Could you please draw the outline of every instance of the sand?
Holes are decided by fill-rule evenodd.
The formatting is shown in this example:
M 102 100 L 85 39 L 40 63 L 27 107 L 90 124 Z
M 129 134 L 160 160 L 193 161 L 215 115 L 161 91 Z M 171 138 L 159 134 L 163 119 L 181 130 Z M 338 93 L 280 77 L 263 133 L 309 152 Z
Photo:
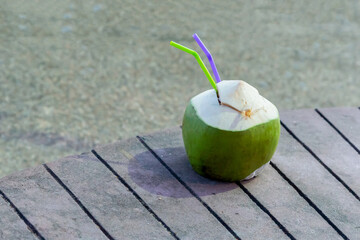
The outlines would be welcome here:
M 360 57 L 360 21 L 358 1 L 225 1 L 138 1 L 134 0 L 110 1 L 24 1 L 1 1 L 0 18 L 0 177 L 27 167 L 55 160 L 61 157 L 88 151 L 96 144 L 103 144 L 180 124 L 186 104 L 195 95 L 211 87 L 201 69 L 192 56 L 170 46 L 172 40 L 201 52 L 192 36 L 196 31 L 213 55 L 222 79 L 242 79 L 254 86 L 281 110 L 286 109 L 360 105 Z

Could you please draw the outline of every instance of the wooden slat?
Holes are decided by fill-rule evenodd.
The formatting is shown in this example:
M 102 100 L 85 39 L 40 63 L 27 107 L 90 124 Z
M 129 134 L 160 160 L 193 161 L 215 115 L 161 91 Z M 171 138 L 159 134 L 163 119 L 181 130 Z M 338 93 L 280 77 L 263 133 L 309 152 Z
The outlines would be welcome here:
M 348 140 L 353 144 L 354 144 L 357 149 L 360 149 L 360 109 L 353 107 L 343 107 L 339 108 L 325 108 L 319 109 L 319 112 L 323 114 Z
M 360 197 L 360 155 L 318 114 L 313 110 L 295 110 L 281 113 L 281 119 L 286 126 L 307 146 L 339 177 Z
M 360 204 L 358 200 L 346 190 L 342 184 L 338 181 L 308 152 L 282 127 L 281 135 L 278 147 L 273 159 L 278 168 L 315 204 L 345 235 L 351 239 L 358 239 L 360 236 Z M 339 162 L 344 161 L 340 157 Z M 320 137 L 319 141 L 323 141 Z
M 171 238 L 170 234 L 146 209 L 110 171 L 91 153 L 69 157 L 47 164 L 47 165 L 77 197 L 92 214 L 110 234 L 113 237 L 117 239 L 162 239 Z
M 132 188 L 150 207 L 177 235 L 181 239 L 206 239 L 210 238 L 217 239 L 233 239 L 233 237 L 219 221 L 197 200 L 189 195 L 188 191 L 170 174 L 168 170 L 161 165 L 146 149 L 137 139 L 131 139 L 122 142 L 96 148 L 95 151 L 110 164 L 110 165 Z M 146 189 L 142 186 L 150 186 Z
M 247 239 L 269 239 L 269 236 L 274 239 L 286 238 L 286 236 L 274 222 L 234 183 L 224 183 L 210 180 L 202 177 L 193 171 L 188 161 L 184 147 L 180 128 L 175 128 L 142 137 L 156 153 L 207 203 L 224 218 L 231 227 L 237 232 L 240 237 Z M 306 201 L 300 196 L 295 191 L 274 169 L 268 166 L 260 176 L 251 181 L 242 184 L 258 199 L 295 238 L 304 239 L 313 239 L 318 238 L 325 239 L 336 238 L 337 234 L 326 221 L 320 217 L 318 213 L 308 205 Z
M 38 238 L 28 229 L 26 225 L 15 212 L 5 200 L 0 196 L 0 239 L 30 239 L 34 240 Z
M 35 168 L 16 173 L 0 180 L 0 188 L 28 220 L 32 223 L 45 239 L 107 239 L 103 233 L 99 229 L 74 201 L 68 194 L 48 173 L 42 165 Z

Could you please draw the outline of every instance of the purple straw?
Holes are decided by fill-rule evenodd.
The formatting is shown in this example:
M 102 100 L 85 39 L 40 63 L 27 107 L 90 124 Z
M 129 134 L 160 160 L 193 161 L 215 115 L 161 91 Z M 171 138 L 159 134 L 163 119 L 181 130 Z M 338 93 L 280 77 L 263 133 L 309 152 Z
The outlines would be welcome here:
M 200 47 L 206 55 L 209 61 L 214 75 L 217 83 L 219 83 L 221 80 L 218 72 L 214 61 L 211 55 L 211 54 L 205 46 L 197 34 L 195 33 L 193 36 L 193 37 L 196 41 Z

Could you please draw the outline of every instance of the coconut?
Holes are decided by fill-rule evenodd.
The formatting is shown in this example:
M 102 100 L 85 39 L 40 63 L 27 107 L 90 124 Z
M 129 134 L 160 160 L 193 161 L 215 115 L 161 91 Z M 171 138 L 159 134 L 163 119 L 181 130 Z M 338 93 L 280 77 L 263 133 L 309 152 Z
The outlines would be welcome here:
M 260 95 L 257 89 L 245 82 L 240 80 L 223 80 L 217 84 L 218 95 L 214 89 L 203 92 L 192 98 L 186 108 L 183 119 L 182 130 L 183 139 L 186 151 L 192 168 L 198 173 L 203 176 L 224 181 L 237 181 L 251 178 L 257 176 L 270 160 L 276 149 L 280 134 L 280 122 L 279 113 L 275 105 Z

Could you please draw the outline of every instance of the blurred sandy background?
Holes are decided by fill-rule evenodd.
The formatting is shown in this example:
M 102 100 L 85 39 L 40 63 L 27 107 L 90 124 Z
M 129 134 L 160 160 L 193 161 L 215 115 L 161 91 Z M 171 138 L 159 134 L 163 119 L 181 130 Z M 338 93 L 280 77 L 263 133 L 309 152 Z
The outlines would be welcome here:
M 211 87 L 201 69 L 191 55 L 169 46 L 171 40 L 200 51 L 192 37 L 193 32 L 198 33 L 214 57 L 222 79 L 243 79 L 259 89 L 260 93 L 282 109 L 360 105 L 360 47 L 360 5 L 358 1 L 216 1 L 139 1 L 133 0 L 105 1 L 43 0 L 0 1 L 0 177 L 15 171 L 68 155 L 89 151 L 94 144 L 104 144 L 151 131 L 180 124 L 186 104 L 192 96 Z

